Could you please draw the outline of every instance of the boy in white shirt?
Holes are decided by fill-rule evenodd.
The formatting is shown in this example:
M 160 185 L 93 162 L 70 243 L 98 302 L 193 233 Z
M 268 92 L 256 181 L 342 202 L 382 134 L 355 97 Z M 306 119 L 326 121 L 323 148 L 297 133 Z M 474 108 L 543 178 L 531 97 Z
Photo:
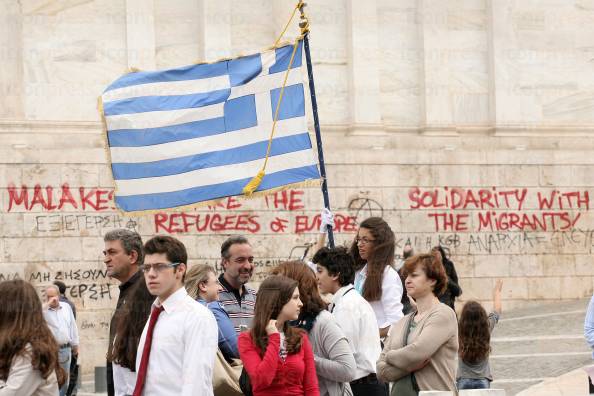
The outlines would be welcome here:
M 376 376 L 376 363 L 379 358 L 381 351 L 380 337 L 374 312 L 371 306 L 354 288 L 353 283 L 355 275 L 353 258 L 344 247 L 328 248 L 324 247 L 314 255 L 313 261 L 317 266 L 316 270 L 319 288 L 322 293 L 332 293 L 334 297 L 329 309 L 336 319 L 337 324 L 341 327 L 348 339 L 354 355 L 357 367 L 357 379 L 350 383 L 354 396 L 362 395 L 369 396 L 383 396 L 388 394 L 386 384 L 380 382 Z
M 212 381 L 214 361 L 218 346 L 218 328 L 215 318 L 207 308 L 189 296 L 183 286 L 187 263 L 187 253 L 184 245 L 177 239 L 167 236 L 157 236 L 146 242 L 144 246 L 145 259 L 141 269 L 144 275 L 149 292 L 157 297 L 153 305 L 151 315 L 143 331 L 137 352 L 136 365 L 137 380 L 133 396 L 174 396 L 213 395 Z

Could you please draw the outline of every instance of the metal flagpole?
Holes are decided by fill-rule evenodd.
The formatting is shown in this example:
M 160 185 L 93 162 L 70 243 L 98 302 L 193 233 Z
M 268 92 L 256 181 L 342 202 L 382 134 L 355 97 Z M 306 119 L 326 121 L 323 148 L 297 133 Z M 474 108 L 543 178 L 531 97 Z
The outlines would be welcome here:
M 309 80 L 309 87 L 311 98 L 314 121 L 314 125 L 317 145 L 320 172 L 322 179 L 322 187 L 321 185 L 325 208 L 330 210 L 330 206 L 327 183 L 322 143 L 317 106 L 313 73 L 308 37 L 309 31 L 309 23 L 303 9 L 307 4 L 301 1 L 300 1 L 297 7 L 299 8 L 301 15 L 301 21 L 299 25 L 302 33 L 306 58 L 307 68 Z M 327 230 L 329 246 L 332 248 L 334 247 L 334 239 L 332 226 L 328 225 Z

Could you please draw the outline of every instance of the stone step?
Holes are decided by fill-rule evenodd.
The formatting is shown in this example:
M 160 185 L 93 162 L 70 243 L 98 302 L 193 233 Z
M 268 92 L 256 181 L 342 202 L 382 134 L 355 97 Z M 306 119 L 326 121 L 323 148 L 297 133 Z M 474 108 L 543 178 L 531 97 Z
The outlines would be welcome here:
M 555 353 L 592 353 L 586 344 L 583 335 L 567 335 L 567 339 L 560 335 L 558 338 L 542 337 L 512 337 L 506 338 L 500 337 L 494 337 L 491 342 L 492 350 L 491 356 L 518 354 Z
M 461 390 L 458 392 L 458 396 L 506 396 L 506 391 L 503 389 L 495 389 L 491 388 L 493 389 L 483 389 L 465 390 Z

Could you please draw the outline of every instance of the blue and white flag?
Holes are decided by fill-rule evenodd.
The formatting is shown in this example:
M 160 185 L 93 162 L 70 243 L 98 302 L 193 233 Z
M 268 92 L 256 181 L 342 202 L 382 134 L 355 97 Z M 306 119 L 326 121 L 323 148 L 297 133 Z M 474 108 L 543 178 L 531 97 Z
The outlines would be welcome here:
M 256 175 L 263 165 L 279 95 L 291 57 L 293 45 L 286 46 L 249 56 L 207 64 L 201 64 L 168 70 L 130 73 L 119 78 L 106 89 L 101 97 L 111 159 L 112 171 L 116 186 L 115 200 L 116 206 L 126 212 L 174 208 L 241 194 L 244 186 Z M 285 185 L 313 181 L 320 177 L 306 122 L 302 67 L 302 40 L 298 48 L 286 83 L 265 176 L 257 191 L 275 189 Z

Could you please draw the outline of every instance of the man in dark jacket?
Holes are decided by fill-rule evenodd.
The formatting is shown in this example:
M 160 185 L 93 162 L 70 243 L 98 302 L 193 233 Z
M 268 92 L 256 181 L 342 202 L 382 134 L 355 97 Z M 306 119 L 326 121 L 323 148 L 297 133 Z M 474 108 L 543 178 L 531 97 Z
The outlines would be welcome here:
M 119 287 L 120 291 L 119 296 L 114 314 L 111 320 L 110 327 L 109 348 L 113 345 L 115 330 L 115 326 L 114 319 L 126 303 L 126 296 L 131 287 L 140 277 L 139 266 L 143 264 L 143 246 L 141 238 L 139 234 L 133 231 L 125 229 L 118 229 L 108 232 L 104 237 L 105 247 L 103 252 L 104 256 L 104 260 L 107 270 L 107 275 L 120 281 Z M 107 362 L 107 380 L 108 396 L 114 396 L 113 374 L 111 362 Z

